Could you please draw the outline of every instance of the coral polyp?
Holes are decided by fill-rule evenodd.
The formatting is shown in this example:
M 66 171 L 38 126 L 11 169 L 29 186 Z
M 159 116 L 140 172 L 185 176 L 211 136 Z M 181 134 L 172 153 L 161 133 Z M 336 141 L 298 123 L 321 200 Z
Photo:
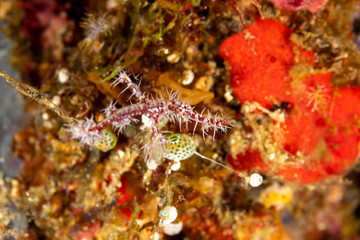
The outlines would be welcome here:
M 329 104 L 331 100 L 327 93 L 330 91 L 324 86 L 322 85 L 317 85 L 313 87 L 309 87 L 305 94 L 308 96 L 308 102 L 306 105 L 306 106 L 311 107 L 311 111 L 313 112 L 318 111 L 323 108 Z

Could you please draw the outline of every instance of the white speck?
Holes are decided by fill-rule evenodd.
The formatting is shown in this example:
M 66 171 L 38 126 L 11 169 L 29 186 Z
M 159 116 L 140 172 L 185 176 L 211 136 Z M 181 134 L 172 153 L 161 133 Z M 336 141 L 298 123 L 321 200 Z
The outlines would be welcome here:
M 181 165 L 180 161 L 175 161 L 175 163 L 171 166 L 171 170 L 174 171 L 176 171 L 180 169 Z
M 3 163 L 5 161 L 4 157 L 0 157 L 0 163 Z
M 61 84 L 62 82 L 62 84 L 67 82 L 69 78 L 70 74 L 68 70 L 64 68 L 60 69 L 60 70 L 58 74 L 58 79 Z
M 158 165 L 155 160 L 151 160 L 146 163 L 148 169 L 151 170 L 155 170 L 156 169 Z
M 263 181 L 263 177 L 259 174 L 257 173 L 253 173 L 250 177 L 250 185 L 253 187 L 257 187 L 261 185 Z
M 54 97 L 53 95 L 52 101 L 55 105 L 59 106 L 61 102 L 61 100 L 60 96 L 56 95 Z
M 269 156 L 270 160 L 271 160 L 275 159 L 275 153 L 270 154 L 270 158 Z
M 226 91 L 224 95 L 225 100 L 228 102 L 232 101 L 234 98 L 231 93 L 230 91 Z
M 176 208 L 172 206 L 167 206 L 161 210 L 159 214 L 159 215 L 161 218 L 159 225 L 162 226 L 172 223 L 177 217 L 178 215 Z
M 179 62 L 180 58 L 180 53 L 176 52 L 173 53 L 167 56 L 167 61 L 170 63 L 175 63 Z
M 49 118 L 49 114 L 45 112 L 43 113 L 42 114 L 42 119 L 44 120 L 48 120 Z
M 159 240 L 160 238 L 160 236 L 158 232 L 156 232 L 149 238 L 152 240 Z
M 119 158 L 121 158 L 121 159 L 125 157 L 125 152 L 121 150 L 119 150 L 118 153 Z
M 182 84 L 187 85 L 191 84 L 194 79 L 194 73 L 190 70 L 186 70 L 188 71 L 184 71 L 183 76 L 184 76 L 182 82 Z
M 163 227 L 164 232 L 166 235 L 173 236 L 179 234 L 181 232 L 183 225 L 183 223 L 181 222 L 177 223 L 172 223 L 168 224 Z
M 142 115 L 142 123 L 143 123 L 145 127 L 149 128 L 153 125 L 151 119 L 148 117 L 144 115 Z
M 164 49 L 164 54 L 169 54 L 170 52 L 170 50 L 168 49 Z

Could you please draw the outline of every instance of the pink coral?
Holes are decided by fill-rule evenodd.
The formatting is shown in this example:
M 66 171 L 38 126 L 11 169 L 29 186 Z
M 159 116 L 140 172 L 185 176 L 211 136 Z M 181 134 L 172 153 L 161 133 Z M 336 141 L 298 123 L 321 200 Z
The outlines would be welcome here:
M 313 13 L 315 13 L 323 6 L 327 3 L 327 0 L 270 0 L 273 4 L 280 8 L 285 10 L 292 11 L 307 10 Z

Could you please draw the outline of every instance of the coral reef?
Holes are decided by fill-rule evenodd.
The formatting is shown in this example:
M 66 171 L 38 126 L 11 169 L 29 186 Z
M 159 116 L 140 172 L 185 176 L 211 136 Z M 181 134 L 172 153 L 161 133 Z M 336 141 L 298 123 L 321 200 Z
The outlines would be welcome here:
M 17 175 L 9 175 L 7 164 L 12 160 L 0 157 L 0 239 L 153 239 L 313 239 L 359 239 L 360 182 L 358 162 L 360 137 L 360 104 L 359 1 L 331 0 L 245 0 L 200 1 L 144 0 L 69 1 L 51 0 L 2 0 L 0 4 L 0 32 L 13 41 L 13 50 L 0 49 L 0 64 L 3 50 L 13 55 L 5 61 L 20 73 L 12 76 L 0 66 L 0 81 L 11 86 L 23 96 L 24 110 L 30 120 L 13 136 L 11 152 L 22 162 Z

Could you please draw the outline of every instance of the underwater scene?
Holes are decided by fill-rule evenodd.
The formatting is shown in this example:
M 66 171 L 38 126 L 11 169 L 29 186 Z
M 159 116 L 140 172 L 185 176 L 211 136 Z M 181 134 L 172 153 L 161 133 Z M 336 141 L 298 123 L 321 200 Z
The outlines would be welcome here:
M 0 240 L 21 240 L 182 240 L 360 240 L 360 0 L 64 0 L 0 0 Z

